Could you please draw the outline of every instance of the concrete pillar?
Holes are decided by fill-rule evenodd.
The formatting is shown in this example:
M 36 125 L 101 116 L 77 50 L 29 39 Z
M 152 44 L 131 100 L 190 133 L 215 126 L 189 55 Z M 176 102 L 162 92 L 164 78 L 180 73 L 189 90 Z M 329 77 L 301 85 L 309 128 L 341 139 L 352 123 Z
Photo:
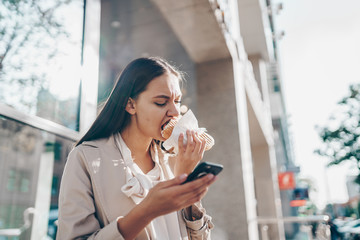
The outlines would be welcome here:
M 235 91 L 233 64 L 231 59 L 224 59 L 198 64 L 196 68 L 197 72 L 198 106 L 197 116 L 199 121 L 199 125 L 207 128 L 208 132 L 215 138 L 215 146 L 210 151 L 205 153 L 204 160 L 224 164 L 224 171 L 219 175 L 218 181 L 212 186 L 204 200 L 204 204 L 210 215 L 213 216 L 215 227 L 212 238 L 225 240 L 228 239 L 249 239 L 247 215 L 245 199 L 245 193 L 242 169 L 238 122 Z
M 82 80 L 81 84 L 80 119 L 80 133 L 82 134 L 86 132 L 96 118 L 97 112 L 98 81 L 99 69 L 99 57 L 100 35 L 100 26 L 101 0 L 90 0 L 86 2 L 85 25 L 85 30 L 83 52 Z
M 276 158 L 274 146 L 266 139 L 259 122 L 256 117 L 250 102 L 248 102 L 249 121 L 251 149 L 253 162 L 253 167 L 255 186 L 255 190 L 257 205 L 257 210 L 258 216 L 262 218 L 266 217 L 273 218 L 280 218 L 282 217 L 280 197 L 278 187 L 276 165 Z M 269 239 L 284 239 L 284 230 L 282 222 L 278 222 L 278 224 L 269 224 L 268 235 Z
M 258 85 L 262 98 L 263 101 L 270 107 L 269 98 L 268 80 L 267 73 L 267 69 L 265 61 L 263 60 L 259 54 L 255 54 L 257 55 L 249 55 L 248 58 L 252 65 L 255 79 Z
M 269 165 L 270 161 L 269 150 L 268 146 L 265 144 L 258 146 L 252 146 L 252 153 L 254 164 L 255 186 L 256 195 L 257 203 L 257 210 L 260 217 L 276 217 L 277 215 L 275 203 L 274 188 L 272 178 L 271 169 Z M 279 233 L 276 224 L 271 224 L 268 231 L 269 239 L 279 239 Z

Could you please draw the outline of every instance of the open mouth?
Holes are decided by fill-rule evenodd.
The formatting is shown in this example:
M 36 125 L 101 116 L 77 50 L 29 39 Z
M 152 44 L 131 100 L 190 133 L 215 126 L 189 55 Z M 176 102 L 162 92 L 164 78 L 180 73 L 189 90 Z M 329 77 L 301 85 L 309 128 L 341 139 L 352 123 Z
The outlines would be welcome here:
M 164 130 L 166 126 L 170 121 L 169 119 L 168 121 L 167 121 L 161 126 L 161 130 Z

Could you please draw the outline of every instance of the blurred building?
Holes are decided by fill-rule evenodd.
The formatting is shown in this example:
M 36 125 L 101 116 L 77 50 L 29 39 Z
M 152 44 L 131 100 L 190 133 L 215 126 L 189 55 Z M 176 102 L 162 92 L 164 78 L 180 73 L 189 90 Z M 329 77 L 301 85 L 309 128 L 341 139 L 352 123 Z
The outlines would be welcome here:
M 324 212 L 333 218 L 360 218 L 360 186 L 355 181 L 358 177 L 353 175 L 349 175 L 347 176 L 346 177 L 346 182 L 347 190 L 349 197 L 349 199 L 345 202 L 341 203 L 337 203 L 327 204 L 325 209 Z
M 355 181 L 357 178 L 357 176 L 349 176 L 349 174 L 346 178 L 346 184 L 349 197 L 349 198 L 348 202 L 343 205 L 345 205 L 349 208 L 353 210 L 353 214 L 356 215 L 357 218 L 360 218 L 360 185 L 355 182 Z
M 278 2 L 275 4 L 268 0 L 267 2 L 268 6 L 271 10 L 269 15 L 270 25 L 273 36 L 274 58 L 268 66 L 268 73 L 269 93 L 273 130 L 274 128 L 274 145 L 276 154 L 277 168 L 279 176 L 279 181 L 281 175 L 284 174 L 291 177 L 293 182 L 291 186 L 287 186 L 282 189 L 280 185 L 280 193 L 282 205 L 282 212 L 284 217 L 293 216 L 298 216 L 298 208 L 291 206 L 291 202 L 293 199 L 294 192 L 297 186 L 297 175 L 300 171 L 300 167 L 295 165 L 295 162 L 292 143 L 289 131 L 288 116 L 287 117 L 286 103 L 284 97 L 281 70 L 281 60 L 279 50 L 279 43 L 285 34 L 281 29 L 276 29 L 276 15 L 280 14 L 284 4 Z M 285 224 L 285 233 L 287 238 L 292 238 L 298 230 L 298 224 Z
M 203 201 L 215 224 L 213 239 L 261 239 L 261 226 L 258 222 L 259 218 L 280 218 L 289 210 L 280 203 L 288 198 L 279 193 L 278 172 L 295 171 L 287 128 L 286 111 L 282 94 L 281 79 L 277 54 L 277 42 L 280 35 L 274 27 L 275 14 L 282 7 L 265 0 L 191 0 L 187 1 L 167 0 L 87 0 L 85 5 L 81 0 L 72 0 L 70 5 L 63 6 L 66 12 L 77 18 L 64 28 L 69 30 L 66 36 L 74 35 L 75 47 L 78 51 L 56 55 L 61 60 L 66 54 L 79 53 L 80 75 L 69 65 L 71 82 L 65 83 L 66 78 L 59 78 L 59 84 L 52 88 L 50 80 L 39 89 L 33 100 L 26 94 L 18 101 L 4 91 L 0 91 L 0 98 L 5 103 L 0 105 L 0 121 L 4 122 L 2 130 L 13 143 L 1 141 L 2 164 L 9 167 L 2 168 L 0 207 L 11 206 L 15 210 L 6 214 L 0 213 L 0 228 L 18 227 L 22 220 L 12 221 L 21 217 L 20 205 L 25 209 L 32 206 L 47 216 L 50 208 L 56 209 L 58 189 L 65 160 L 73 142 L 86 130 L 96 116 L 97 105 L 106 99 L 119 72 L 133 59 L 143 56 L 162 56 L 186 73 L 186 81 L 182 103 L 193 110 L 199 121 L 215 139 L 216 143 L 213 149 L 205 154 L 204 160 L 224 164 L 224 170 Z M 27 156 L 34 159 L 32 164 L 15 164 L 14 159 L 21 159 L 19 150 L 11 150 L 20 141 L 16 136 L 17 130 L 7 128 L 12 124 L 18 124 L 20 129 L 30 129 L 37 134 L 35 145 L 37 150 Z M 267 232 L 269 239 L 285 239 L 284 225 L 280 223 L 270 224 Z M 32 240 L 46 233 L 48 222 L 35 218 L 31 231 Z M 37 85 L 25 84 L 19 78 L 15 87 L 11 81 L 1 83 L 9 90 L 24 87 L 35 89 Z M 10 192 L 7 188 L 28 189 L 29 197 Z M 75 88 L 74 95 L 57 93 L 61 85 L 68 92 Z M 73 25 L 79 22 L 81 27 L 73 31 Z M 26 147 L 32 141 L 24 141 Z M 52 69 L 50 60 L 47 68 Z M 2 69 L 10 69 L 3 65 Z M 23 174 L 25 170 L 31 172 Z

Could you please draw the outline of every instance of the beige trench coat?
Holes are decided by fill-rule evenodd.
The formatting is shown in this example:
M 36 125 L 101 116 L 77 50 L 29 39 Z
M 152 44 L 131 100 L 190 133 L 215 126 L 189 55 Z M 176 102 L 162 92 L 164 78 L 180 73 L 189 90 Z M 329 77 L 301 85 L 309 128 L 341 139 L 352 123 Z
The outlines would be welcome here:
M 72 150 L 69 155 L 64 171 L 60 188 L 59 205 L 59 216 L 57 238 L 58 240 L 79 239 L 124 239 L 118 230 L 117 225 L 117 219 L 122 216 L 125 216 L 135 205 L 132 199 L 128 197 L 121 191 L 121 187 L 126 183 L 125 172 L 125 168 L 122 162 L 121 155 L 115 143 L 114 136 L 112 136 L 107 139 L 85 142 Z M 210 230 L 213 226 L 211 222 L 211 218 L 205 212 L 200 203 L 192 206 L 192 216 L 186 216 L 185 211 L 178 211 L 178 217 L 182 239 L 210 239 Z M 168 178 L 171 171 L 161 151 L 157 151 L 159 152 L 160 165 Z M 145 229 L 135 238 L 138 240 L 146 240 L 150 239 L 150 235 Z M 186 219 L 194 219 L 198 219 L 194 221 L 189 221 Z

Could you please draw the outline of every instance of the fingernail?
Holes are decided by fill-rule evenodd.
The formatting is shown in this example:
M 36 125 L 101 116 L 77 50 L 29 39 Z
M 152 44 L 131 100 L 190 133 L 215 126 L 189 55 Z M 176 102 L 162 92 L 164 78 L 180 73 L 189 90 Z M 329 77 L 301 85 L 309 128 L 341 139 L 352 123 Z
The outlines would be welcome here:
M 209 180 L 214 178 L 214 175 L 210 173 L 210 174 L 207 175 L 207 176 Z
M 185 174 L 181 174 L 179 177 L 180 180 L 182 181 L 186 179 L 187 178 L 187 174 L 183 173 Z

